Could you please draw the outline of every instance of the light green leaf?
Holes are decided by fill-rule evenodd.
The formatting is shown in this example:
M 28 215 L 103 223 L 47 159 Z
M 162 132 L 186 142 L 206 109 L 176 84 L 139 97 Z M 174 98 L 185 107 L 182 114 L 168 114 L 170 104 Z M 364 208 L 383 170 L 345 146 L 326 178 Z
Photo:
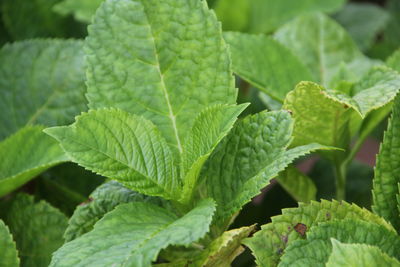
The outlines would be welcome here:
M 254 86 L 260 89 L 272 97 L 282 102 L 288 92 L 292 90 L 298 82 L 305 81 L 314 80 L 309 70 L 290 50 L 271 38 L 264 35 L 253 35 L 235 32 L 228 32 L 224 34 L 225 41 L 230 45 L 230 49 L 232 56 L 232 63 L 234 72 Z
M 244 31 L 248 31 L 254 33 L 268 33 L 274 30 L 283 24 L 299 15 L 311 12 L 318 11 L 331 13 L 341 8 L 345 1 L 346 0 L 326 0 L 322 1 L 314 0 L 287 0 L 283 1 L 279 0 L 235 0 L 233 3 L 232 0 L 218 0 L 215 5 L 216 12 L 219 19 L 222 23 L 225 30 Z M 235 20 L 239 14 L 239 21 L 235 21 Z
M 24 194 L 19 194 L 14 201 L 7 215 L 7 223 L 15 239 L 21 260 L 21 266 L 25 267 L 29 266 L 36 267 L 48 266 L 53 252 L 62 245 L 63 241 L 62 235 L 67 225 L 67 220 L 66 216 L 56 209 L 43 201 L 35 203 L 32 196 Z
M 373 44 L 378 33 L 382 31 L 386 25 L 389 19 L 389 14 L 382 8 L 377 5 L 368 3 L 348 3 L 345 7 L 338 12 L 334 17 L 348 32 L 358 46 L 363 52 L 370 48 Z
M 86 40 L 86 52 L 88 64 L 87 79 L 89 108 L 116 107 L 143 116 L 153 122 L 161 131 L 175 153 L 182 152 L 183 141 L 190 130 L 198 113 L 206 107 L 217 104 L 233 104 L 236 100 L 237 91 L 234 87 L 234 79 L 230 70 L 230 63 L 227 47 L 222 39 L 220 26 L 214 14 L 208 8 L 205 0 L 175 0 L 172 5 L 170 0 L 107 0 L 97 11 L 93 23 L 89 28 L 89 36 Z
M 167 199 L 179 199 L 180 182 L 172 154 L 165 140 L 153 123 L 141 117 L 116 109 L 101 109 L 99 110 L 92 110 L 76 118 L 76 122 L 69 126 L 47 128 L 45 132 L 58 140 L 63 148 L 73 161 L 92 171 L 120 182 L 127 187 L 142 193 L 155 196 L 162 196 Z
M 53 10 L 58 13 L 64 16 L 68 15 L 73 14 L 76 20 L 86 23 L 90 23 L 92 17 L 95 13 L 96 10 L 104 0 L 64 0 L 53 6 Z
M 62 125 L 72 122 L 75 115 L 86 109 L 84 74 L 84 66 L 82 42 L 75 40 L 39 39 L 6 44 L 0 51 L 0 105 L 1 109 L 0 116 L 0 141 L 24 126 L 34 124 L 40 124 L 48 126 Z
M 315 81 L 327 87 L 332 87 L 332 81 L 340 70 L 342 62 L 349 66 L 349 69 L 355 77 L 359 77 L 367 71 L 373 63 L 364 56 L 361 53 L 351 38 L 341 26 L 325 15 L 318 13 L 314 13 L 297 17 L 282 27 L 276 32 L 275 37 L 278 41 L 292 50 L 311 71 L 313 75 L 318 79 Z
M 2 159 L 0 162 L 0 196 L 4 196 L 35 177 L 36 176 L 47 169 L 55 165 L 68 160 L 68 159 L 57 142 L 42 132 L 44 126 L 26 126 L 16 133 L 15 134 L 0 142 L 0 158 Z
M 300 203 L 298 208 L 282 209 L 282 215 L 272 217 L 272 223 L 263 225 L 261 230 L 256 233 L 253 237 L 245 240 L 244 244 L 252 250 L 257 262 L 261 266 L 276 266 L 283 252 L 288 244 L 303 237 L 294 227 L 299 224 L 303 224 L 306 228 L 305 234 L 307 234 L 307 230 L 321 222 L 332 220 L 349 219 L 358 219 L 367 221 L 381 225 L 389 230 L 394 232 L 394 228 L 382 218 L 368 211 L 353 204 L 352 205 L 345 202 L 329 201 L 323 200 L 320 202 L 313 201 L 309 204 Z
M 400 228 L 400 223 L 399 210 L 396 208 L 398 203 L 396 197 L 398 194 L 398 185 L 400 181 L 400 176 L 398 170 L 400 167 L 400 97 L 397 97 L 393 106 L 393 110 L 391 118 L 377 157 L 377 161 L 375 169 L 375 176 L 373 180 L 373 205 L 372 207 L 373 211 L 392 223 L 395 228 L 399 230 Z
M 214 149 L 223 138 L 230 131 L 238 116 L 248 105 L 244 104 L 239 106 L 233 105 L 220 105 L 209 107 L 202 111 L 196 119 L 193 126 L 186 139 L 183 146 L 182 163 L 182 167 L 181 171 L 183 179 L 183 190 L 181 198 L 181 201 L 185 203 L 191 199 L 193 191 L 197 184 L 197 180 L 203 165 Z
M 170 245 L 188 245 L 204 236 L 209 229 L 212 217 L 215 210 L 215 205 L 212 200 L 207 199 L 200 202 L 198 206 L 179 219 L 169 211 L 148 203 L 142 203 L 138 202 L 119 205 L 116 209 L 106 215 L 94 226 L 94 230 L 66 244 L 55 253 L 50 266 L 55 266 L 59 267 L 66 266 L 133 266 L 137 267 L 144 266 L 151 266 L 151 262 L 155 260 L 160 250 Z
M 252 226 L 239 228 L 224 232 L 221 236 L 214 240 L 202 253 L 199 257 L 200 258 L 194 261 L 194 266 L 211 267 L 217 266 L 222 267 L 230 267 L 233 260 L 245 250 L 241 245 L 241 241 L 249 236 L 255 229 L 255 225 Z
M 10 232 L 9 231 L 8 227 L 6 226 L 2 220 L 0 220 L 0 247 L 1 255 L 0 266 L 3 267 L 20 267 L 19 262 L 18 253 L 16 249 L 16 245 Z
M 291 140 L 293 122 L 289 114 L 285 111 L 275 111 L 273 112 L 262 112 L 239 121 L 228 135 L 217 147 L 214 151 L 207 164 L 203 174 L 205 181 L 205 188 L 207 195 L 216 200 L 218 207 L 216 219 L 220 220 L 229 218 L 253 197 L 257 195 L 264 186 L 281 171 L 296 158 L 309 152 L 323 147 L 317 144 L 286 150 Z
M 399 72 L 400 72 L 400 49 L 397 49 L 387 60 L 386 62 L 387 66 L 388 66 L 393 69 Z
M 298 202 L 307 202 L 311 200 L 315 200 L 317 191 L 316 187 L 312 180 L 307 176 L 302 173 L 296 168 L 290 165 L 289 167 L 279 174 L 279 175 L 276 179 L 281 186 Z
M 382 252 L 378 247 L 361 244 L 343 244 L 333 239 L 332 242 L 333 250 L 332 248 L 332 253 L 326 265 L 328 267 L 340 267 L 344 266 L 353 267 L 365 267 L 363 266 L 378 267 L 384 266 L 391 267 L 395 267 L 400 266 L 400 262 L 394 258 L 389 257 L 388 255 Z
M 400 247 L 400 236 L 395 232 L 389 230 L 383 226 L 365 221 L 349 219 L 343 220 L 336 220 L 324 222 L 312 227 L 307 233 L 307 238 L 304 240 L 297 240 L 291 243 L 285 250 L 279 265 L 280 267 L 305 265 L 310 266 L 319 266 L 324 267 L 332 251 L 331 238 L 334 238 L 344 243 L 363 243 L 376 246 L 389 255 L 395 257 L 400 257 L 397 247 Z
M 162 200 L 154 197 L 148 197 L 128 189 L 124 187 L 116 181 L 110 181 L 100 186 L 91 194 L 87 203 L 83 203 L 77 207 L 74 213 L 69 220 L 67 229 L 64 234 L 65 241 L 68 242 L 92 230 L 95 223 L 107 213 L 114 209 L 118 205 L 122 203 L 135 202 L 147 202 L 160 205 Z

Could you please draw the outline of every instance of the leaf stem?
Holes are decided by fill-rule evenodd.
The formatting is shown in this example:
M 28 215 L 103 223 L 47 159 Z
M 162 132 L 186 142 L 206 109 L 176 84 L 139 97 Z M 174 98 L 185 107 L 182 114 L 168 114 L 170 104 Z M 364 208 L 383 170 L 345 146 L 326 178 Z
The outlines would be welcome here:
M 335 162 L 336 185 L 336 196 L 337 200 L 342 201 L 340 200 L 345 200 L 346 194 L 346 178 L 347 164 L 343 164 L 344 162 L 344 160 L 341 164 L 340 162 Z

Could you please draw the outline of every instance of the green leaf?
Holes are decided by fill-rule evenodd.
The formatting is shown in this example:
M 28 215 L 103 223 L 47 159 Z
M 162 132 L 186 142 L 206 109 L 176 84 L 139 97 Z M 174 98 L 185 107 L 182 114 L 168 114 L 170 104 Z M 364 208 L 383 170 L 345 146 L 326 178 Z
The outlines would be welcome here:
M 284 45 L 291 49 L 294 54 L 298 56 L 303 63 L 310 69 L 313 75 L 318 79 L 315 81 L 327 87 L 332 87 L 332 81 L 340 70 L 342 63 L 349 66 L 349 70 L 355 77 L 359 77 L 367 71 L 373 63 L 364 56 L 361 53 L 351 38 L 343 28 L 330 18 L 320 13 L 313 13 L 298 17 L 280 28 L 275 34 L 275 38 Z
M 86 40 L 86 52 L 88 64 L 87 79 L 89 108 L 114 107 L 136 114 L 141 115 L 150 120 L 159 128 L 175 153 L 182 152 L 183 141 L 190 130 L 199 112 L 208 106 L 219 104 L 234 104 L 238 93 L 234 86 L 234 79 L 230 70 L 230 63 L 227 47 L 222 38 L 220 26 L 204 0 L 175 0 L 172 5 L 170 0 L 107 0 L 97 11 L 93 23 L 89 28 L 89 36 Z
M 197 207 L 190 211 L 181 218 L 164 209 L 148 203 L 142 203 L 138 202 L 119 205 L 116 209 L 109 213 L 95 225 L 94 230 L 66 244 L 56 252 L 55 252 L 50 266 L 100 266 L 151 266 L 151 262 L 156 260 L 158 252 L 169 245 L 188 245 L 204 236 L 209 229 L 212 217 L 215 210 L 215 205 L 212 200 L 207 199 L 200 202 Z
M 375 169 L 375 176 L 373 182 L 373 205 L 372 207 L 373 211 L 392 223 L 392 224 L 396 229 L 400 230 L 400 223 L 399 210 L 396 208 L 398 203 L 396 198 L 399 192 L 398 189 L 398 185 L 400 182 L 400 177 L 397 169 L 400 168 L 400 97 L 397 97 L 394 104 L 391 118 L 377 157 L 377 161 Z
M 44 126 L 26 126 L 16 133 L 15 134 L 0 142 L 0 158 L 2 159 L 0 162 L 0 196 L 4 196 L 35 177 L 36 176 L 47 169 L 68 159 L 57 142 L 42 132 Z
M 393 231 L 389 230 L 383 226 L 365 221 L 350 219 L 340 220 L 336 220 L 325 222 L 312 227 L 307 234 L 307 240 L 297 240 L 289 244 L 281 258 L 280 267 L 291 266 L 299 266 L 303 265 L 312 266 L 325 266 L 331 253 L 332 249 L 330 239 L 334 238 L 343 243 L 363 243 L 376 246 L 389 255 L 395 257 L 400 257 L 400 255 L 397 248 L 400 246 L 400 237 Z
M 388 66 L 393 69 L 399 72 L 400 72 L 400 49 L 397 49 L 387 60 L 386 62 L 387 66 Z
M 253 237 L 245 240 L 244 244 L 252 250 L 257 262 L 261 266 L 277 266 L 281 255 L 289 243 L 304 237 L 293 228 L 299 224 L 304 224 L 307 230 L 321 222 L 332 220 L 349 219 L 358 219 L 367 221 L 381 225 L 389 230 L 394 232 L 393 227 L 383 219 L 367 210 L 354 205 L 349 204 L 343 201 L 342 202 L 321 200 L 321 202 L 315 202 L 313 201 L 309 204 L 300 203 L 298 208 L 282 209 L 282 215 L 272 217 L 272 223 L 263 225 L 261 230 L 256 233 Z
M 152 197 L 147 197 L 124 187 L 116 181 L 110 181 L 100 186 L 91 194 L 87 203 L 83 203 L 77 207 L 74 213 L 69 220 L 67 229 L 64 234 L 65 241 L 68 242 L 92 230 L 95 223 L 104 216 L 104 215 L 112 210 L 121 203 L 136 202 L 147 202 L 160 205 L 162 200 Z
M 224 34 L 225 41 L 230 45 L 230 49 L 232 56 L 233 71 L 248 82 L 274 98 L 282 102 L 288 92 L 292 90 L 298 82 L 306 80 L 314 80 L 308 69 L 290 50 L 271 38 L 264 35 L 253 35 L 235 32 L 228 32 Z
M 204 170 L 203 177 L 205 181 L 205 188 L 207 195 L 216 200 L 218 207 L 216 218 L 218 220 L 229 218 L 253 197 L 257 195 L 264 186 L 281 171 L 296 158 L 309 152 L 323 147 L 317 144 L 286 150 L 291 140 L 293 122 L 289 114 L 285 111 L 275 111 L 273 112 L 262 112 L 239 121 L 225 139 L 216 148 L 210 158 Z
M 334 17 L 348 32 L 358 46 L 363 52 L 370 48 L 373 44 L 378 33 L 382 31 L 386 25 L 389 19 L 389 14 L 382 8 L 377 5 L 373 4 L 365 3 L 349 3 L 343 7 Z
M 52 6 L 61 0 L 37 0 L 33 1 L 15 0 L 2 0 L 2 13 L 4 24 L 8 32 L 13 38 L 15 40 L 19 40 L 40 37 L 63 37 L 66 33 L 66 29 L 68 29 L 68 21 L 52 11 Z
M 202 167 L 205 162 L 217 145 L 231 129 L 238 115 L 249 105 L 245 104 L 240 106 L 232 105 L 220 105 L 209 107 L 202 111 L 196 119 L 193 126 L 186 139 L 183 145 L 182 164 L 181 171 L 184 183 L 181 201 L 185 203 L 190 200 L 195 187 Z
M 341 8 L 345 1 L 346 0 L 327 0 L 323 1 L 313 0 L 288 0 L 284 1 L 278 0 L 255 0 L 251 1 L 245 0 L 235 0 L 233 3 L 232 0 L 219 0 L 215 5 L 216 12 L 218 17 L 222 22 L 224 30 L 247 31 L 254 33 L 268 33 L 276 29 L 283 24 L 301 14 L 318 11 L 331 13 Z M 239 15 L 238 22 L 234 19 Z
M 10 232 L 9 231 L 8 227 L 6 226 L 2 220 L 0 220 L 0 247 L 1 255 L 0 266 L 3 267 L 20 267 L 19 262 L 18 253 L 16 249 L 16 245 Z
M 344 266 L 353 267 L 360 267 L 367 266 L 374 267 L 387 266 L 393 267 L 400 266 L 400 262 L 394 258 L 389 257 L 388 255 L 384 253 L 376 247 L 362 244 L 343 244 L 333 239 L 332 242 L 333 250 L 332 248 L 332 253 L 326 265 L 328 267 L 340 267 Z
M 221 236 L 216 239 L 203 251 L 199 257 L 194 263 L 195 266 L 210 267 L 218 266 L 223 267 L 229 267 L 234 259 L 244 251 L 244 249 L 241 245 L 241 241 L 249 236 L 255 229 L 255 225 L 252 226 L 239 228 L 224 232 Z
M 97 9 L 104 0 L 64 0 L 53 6 L 53 10 L 61 15 L 66 16 L 72 14 L 76 20 L 86 23 L 90 23 L 93 15 Z
M 75 115 L 86 109 L 84 74 L 84 66 L 82 42 L 75 40 L 38 39 L 13 43 L 3 46 L 0 51 L 0 105 L 1 109 L 0 116 L 0 141 L 24 126 L 34 124 L 40 124 L 48 126 L 62 125 L 72 122 Z
M 141 117 L 116 109 L 101 109 L 99 110 L 92 110 L 76 118 L 76 122 L 69 126 L 48 128 L 44 131 L 58 140 L 63 148 L 73 161 L 90 170 L 104 176 L 118 181 L 129 188 L 142 193 L 155 196 L 162 196 L 167 199 L 176 199 L 180 197 L 179 192 L 181 186 L 176 167 L 174 163 L 172 154 L 165 140 L 153 123 Z
M 35 203 L 32 196 L 24 194 L 19 194 L 14 201 L 7 215 L 7 223 L 15 239 L 21 260 L 21 266 L 43 267 L 48 266 L 53 252 L 62 245 L 63 241 L 62 235 L 67 225 L 67 218 L 59 211 L 43 201 Z
M 279 174 L 279 175 L 276 179 L 281 186 L 298 202 L 307 202 L 311 200 L 315 200 L 317 191 L 316 187 L 312 180 L 301 172 L 296 168 L 290 165 L 289 167 Z

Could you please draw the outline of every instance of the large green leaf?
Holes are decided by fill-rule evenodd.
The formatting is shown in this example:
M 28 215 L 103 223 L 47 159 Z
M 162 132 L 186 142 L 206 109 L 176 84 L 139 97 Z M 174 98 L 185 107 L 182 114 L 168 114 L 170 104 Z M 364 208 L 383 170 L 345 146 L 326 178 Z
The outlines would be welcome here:
M 400 266 L 400 262 L 394 258 L 390 257 L 386 254 L 382 252 L 378 247 L 361 244 L 343 244 L 337 241 L 332 240 L 332 245 L 333 247 L 331 255 L 327 263 L 326 262 L 326 267 L 340 267 L 344 266 L 353 267 L 365 267 L 363 266 L 378 267 L 384 266 L 391 267 L 395 267 Z
M 230 45 L 230 49 L 232 56 L 232 64 L 234 72 L 247 81 L 272 97 L 282 102 L 288 92 L 292 90 L 298 82 L 303 81 L 314 80 L 307 67 L 288 49 L 281 44 L 269 37 L 262 35 L 253 35 L 235 32 L 228 32 L 224 34 L 225 41 Z
M 71 14 L 75 17 L 76 20 L 81 21 L 86 23 L 90 23 L 93 15 L 97 9 L 104 0 L 64 0 L 53 6 L 53 10 L 58 13 L 64 16 Z
M 188 245 L 204 236 L 208 230 L 216 206 L 212 200 L 207 199 L 200 202 L 197 207 L 190 211 L 181 218 L 164 209 L 148 203 L 142 203 L 138 202 L 119 205 L 116 209 L 109 213 L 94 226 L 94 230 L 66 244 L 55 253 L 50 266 L 118 266 L 151 266 L 151 262 L 155 260 L 160 250 L 170 245 Z
M 94 224 L 106 214 L 112 210 L 118 205 L 122 203 L 135 202 L 147 202 L 160 205 L 162 200 L 154 197 L 148 197 L 128 189 L 124 187 L 116 181 L 110 181 L 100 186 L 91 194 L 87 203 L 83 203 L 77 207 L 74 213 L 69 220 L 67 229 L 64 234 L 64 238 L 66 242 L 72 241 L 74 239 L 93 229 Z
M 264 186 L 281 171 L 296 158 L 309 152 L 323 147 L 317 144 L 286 150 L 291 140 L 293 122 L 288 112 L 284 111 L 262 112 L 239 121 L 228 135 L 220 144 L 213 153 L 208 162 L 203 174 L 207 195 L 216 200 L 218 207 L 216 216 L 217 220 L 226 219 L 231 216 L 253 197 L 257 195 Z
M 400 221 L 399 210 L 396 208 L 398 203 L 396 197 L 398 194 L 398 185 L 400 182 L 399 167 L 400 169 L 400 97 L 397 97 L 394 104 L 391 118 L 377 157 L 377 161 L 375 171 L 375 176 L 373 182 L 373 211 L 391 222 L 396 229 L 400 230 Z
M 18 252 L 17 252 L 15 243 L 12 236 L 9 231 L 8 227 L 6 226 L 2 220 L 0 220 L 0 249 L 1 253 L 0 266 L 3 267 L 20 267 L 19 263 Z
M 62 40 L 41 39 L 18 42 L 5 45 L 0 51 L 0 125 L 0 140 L 15 132 L 26 125 L 41 124 L 48 126 L 62 125 L 72 122 L 75 115 L 86 109 L 84 74 L 84 66 L 82 42 L 75 40 Z
M 319 266 L 324 267 L 332 251 L 331 238 L 334 238 L 344 243 L 362 243 L 372 245 L 379 247 L 382 251 L 391 256 L 399 258 L 400 254 L 397 248 L 400 247 L 400 236 L 395 232 L 389 230 L 383 226 L 365 221 L 357 220 L 348 219 L 344 220 L 337 220 L 325 222 L 312 227 L 307 233 L 307 238 L 304 240 L 297 240 L 291 243 L 285 250 L 279 265 L 280 267 L 305 265 L 310 266 Z
M 230 68 L 230 61 L 226 46 L 222 38 L 220 26 L 204 0 L 175 0 L 172 5 L 169 0 L 107 0 L 97 11 L 93 23 L 89 28 L 89 36 L 86 40 L 86 52 L 88 64 L 87 78 L 89 107 L 93 108 L 108 107 L 116 107 L 145 117 L 153 122 L 161 131 L 175 152 L 182 152 L 184 139 L 190 130 L 198 113 L 207 106 L 224 103 L 229 104 L 235 103 L 237 91 L 234 87 L 234 81 Z
M 343 201 L 342 202 L 321 200 L 321 202 L 315 202 L 313 201 L 309 204 L 300 203 L 298 208 L 282 209 L 282 215 L 272 217 L 272 222 L 263 226 L 261 230 L 256 233 L 253 237 L 243 241 L 252 250 L 257 262 L 261 266 L 276 266 L 284 250 L 290 243 L 303 237 L 311 227 L 325 221 L 345 219 L 358 219 L 367 221 L 381 225 L 389 230 L 394 232 L 394 228 L 382 218 L 366 210 L 355 205 L 351 205 Z M 295 231 L 300 226 L 299 232 Z M 302 228 L 304 229 L 304 233 L 301 233 Z
M 383 30 L 387 23 L 389 19 L 389 14 L 382 8 L 377 5 L 373 4 L 365 3 L 349 3 L 341 10 L 335 15 L 335 19 L 345 28 L 358 46 L 362 51 L 365 51 L 371 47 L 378 33 Z
M 21 260 L 21 266 L 43 267 L 48 266 L 53 252 L 63 244 L 63 240 L 62 236 L 67 224 L 67 218 L 59 211 L 43 201 L 35 203 L 32 196 L 22 194 L 18 194 L 7 214 L 7 223 L 15 239 Z
M 276 32 L 275 38 L 293 51 L 311 71 L 313 75 L 317 78 L 316 82 L 328 87 L 331 87 L 335 77 L 341 69 L 343 63 L 351 74 L 350 76 L 356 76 L 351 80 L 356 80 L 369 69 L 372 63 L 365 57 L 361 53 L 351 38 L 341 26 L 325 15 L 318 13 L 314 13 L 297 17 L 282 27 Z
M 221 21 L 225 30 L 246 31 L 257 33 L 267 33 L 273 31 L 284 23 L 292 19 L 301 14 L 317 11 L 326 12 L 333 12 L 339 9 L 345 2 L 345 0 L 327 0 L 323 1 L 315 0 L 251 0 L 253 1 L 245 0 L 218 0 L 215 5 L 216 12 L 218 17 Z
M 120 182 L 129 188 L 145 194 L 156 196 L 162 196 L 167 199 L 178 199 L 181 182 L 178 176 L 178 172 L 173 160 L 173 156 L 165 140 L 152 122 L 141 117 L 116 109 L 101 109 L 99 110 L 92 110 L 76 118 L 76 122 L 69 126 L 55 127 L 46 129 L 45 132 L 57 139 L 63 148 L 74 162 L 92 171 Z
M 13 135 L 0 142 L 0 158 L 2 159 L 0 162 L 0 196 L 3 196 L 29 181 L 39 174 L 47 169 L 68 159 L 57 142 L 42 132 L 44 126 L 26 126 Z

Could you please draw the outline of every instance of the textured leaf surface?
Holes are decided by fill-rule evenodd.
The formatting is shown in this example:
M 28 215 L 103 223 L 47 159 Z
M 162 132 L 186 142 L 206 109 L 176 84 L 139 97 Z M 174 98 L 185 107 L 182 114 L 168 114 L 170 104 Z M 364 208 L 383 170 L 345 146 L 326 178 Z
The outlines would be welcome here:
M 298 208 L 282 209 L 282 215 L 272 217 L 272 223 L 267 224 L 251 238 L 243 241 L 252 250 L 257 262 L 261 266 L 276 266 L 283 252 L 288 244 L 303 237 L 301 233 L 297 232 L 295 226 L 302 223 L 306 228 L 304 234 L 307 234 L 307 230 L 321 222 L 332 220 L 349 219 L 358 219 L 372 222 L 381 225 L 394 232 L 394 228 L 383 219 L 365 209 L 359 207 L 355 205 L 351 205 L 345 202 L 329 201 L 323 200 L 320 202 L 313 201 L 309 204 L 300 203 Z
M 377 34 L 383 30 L 387 23 L 389 18 L 389 14 L 382 8 L 377 5 L 373 4 L 365 3 L 349 3 L 341 10 L 335 15 L 335 19 L 345 28 L 358 46 L 363 52 L 370 48 L 373 43 L 375 39 Z
M 280 267 L 291 266 L 319 266 L 324 267 L 332 251 L 331 238 L 336 239 L 344 243 L 362 243 L 379 247 L 382 251 L 391 256 L 399 258 L 400 254 L 397 248 L 400 247 L 400 237 L 393 231 L 389 230 L 383 226 L 377 224 L 359 220 L 349 220 L 345 220 L 324 222 L 312 227 L 308 233 L 306 240 L 297 240 L 291 243 L 286 249 L 279 265 Z
M 293 89 L 298 82 L 313 80 L 313 77 L 307 67 L 288 49 L 281 44 L 267 36 L 261 35 L 254 35 L 236 32 L 228 32 L 224 34 L 225 41 L 230 45 L 230 49 L 232 56 L 232 65 L 234 72 L 254 86 L 260 89 L 275 99 L 283 101 L 287 93 Z
M 138 266 L 151 266 L 151 261 L 155 261 L 159 251 L 169 245 L 187 245 L 199 239 L 208 231 L 215 208 L 214 202 L 208 199 L 200 202 L 197 207 L 190 211 L 181 218 L 177 218 L 175 215 L 164 209 L 148 203 L 130 203 L 119 205 L 116 209 L 109 213 L 95 225 L 94 230 L 66 244 L 55 253 L 50 266 Z
M 39 174 L 47 169 L 68 159 L 57 142 L 42 132 L 43 128 L 42 126 L 26 126 L 16 133 L 15 134 L 0 142 L 0 158 L 2 159 L 0 162 L 0 196 L 3 196 L 8 193 L 29 181 Z
M 293 51 L 311 71 L 313 75 L 317 78 L 316 82 L 320 83 L 325 86 L 330 87 L 331 82 L 340 69 L 342 63 L 350 65 L 350 72 L 354 75 L 359 76 L 369 69 L 371 64 L 361 53 L 351 38 L 343 28 L 330 18 L 322 14 L 314 13 L 297 17 L 282 27 L 276 32 L 275 38 Z
M 44 131 L 60 141 L 61 145 L 73 161 L 92 171 L 120 182 L 129 188 L 145 194 L 164 197 L 168 199 L 175 199 L 179 197 L 178 191 L 180 187 L 180 182 L 170 149 L 158 129 L 149 121 L 141 117 L 116 109 L 102 109 L 98 110 L 92 110 L 76 118 L 76 122 L 70 126 L 48 128 Z
M 332 240 L 333 249 L 330 257 L 326 265 L 328 267 L 342 267 L 340 266 L 359 267 L 368 266 L 375 267 L 386 266 L 391 267 L 400 266 L 400 262 L 394 258 L 392 258 L 387 255 L 374 246 L 370 246 L 362 244 L 343 244 L 337 241 Z
M 294 18 L 299 15 L 306 13 L 318 11 L 325 12 L 333 12 L 339 9 L 345 2 L 344 0 L 327 0 L 323 1 L 313 0 L 288 0 L 284 1 L 278 0 L 255 0 L 251 1 L 245 0 L 219 0 L 215 5 L 218 18 L 222 21 L 223 26 L 225 30 L 243 31 L 247 31 L 255 33 L 267 33 L 274 30 L 284 23 Z M 235 19 L 239 13 L 239 24 Z
M 372 207 L 373 211 L 392 223 L 392 224 L 396 229 L 400 230 L 400 223 L 399 210 L 396 208 L 398 203 L 396 197 L 399 193 L 398 189 L 398 185 L 400 182 L 400 173 L 399 175 L 400 167 L 400 97 L 397 97 L 394 104 L 392 116 L 389 122 L 388 128 L 384 136 L 383 142 L 381 145 L 377 160 L 375 171 L 375 176 L 373 182 L 373 205 Z
M 24 126 L 34 124 L 41 124 L 49 126 L 62 125 L 72 122 L 75 115 L 86 109 L 84 74 L 84 67 L 82 42 L 73 40 L 43 40 L 39 39 L 13 43 L 5 45 L 0 51 L 0 125 L 0 140 L 15 132 Z
M 182 143 L 199 112 L 207 106 L 224 103 L 229 104 L 235 103 L 237 91 L 234 87 L 234 81 L 230 68 L 230 61 L 226 46 L 222 38 L 220 27 L 213 13 L 208 9 L 205 1 L 191 0 L 178 0 L 173 2 L 166 0 L 135 1 L 129 0 L 108 0 L 98 9 L 93 23 L 89 28 L 89 36 L 86 42 L 86 50 L 88 65 L 87 81 L 89 106 L 93 108 L 108 107 L 117 107 L 132 113 L 139 114 L 152 121 L 161 131 L 175 152 L 182 152 Z
M 162 200 L 152 197 L 148 197 L 128 189 L 124 187 L 116 181 L 110 181 L 100 186 L 90 195 L 88 203 L 83 203 L 77 207 L 74 213 L 69 220 L 67 229 L 64 234 L 64 238 L 66 242 L 72 241 L 74 239 L 93 229 L 94 224 L 106 214 L 112 210 L 118 205 L 122 203 L 135 202 L 147 202 L 155 204 L 160 204 Z
M 43 267 L 48 266 L 53 252 L 62 245 L 63 241 L 62 235 L 67 225 L 67 218 L 59 211 L 43 201 L 34 203 L 33 197 L 24 194 L 20 194 L 15 199 L 7 215 L 7 222 L 16 242 L 21 260 L 21 266 Z
M 246 118 L 238 122 L 228 135 L 215 150 L 210 159 L 204 172 L 207 195 L 215 199 L 218 205 L 217 219 L 224 219 L 231 216 L 253 197 L 257 195 L 264 186 L 281 171 L 296 158 L 313 150 L 322 148 L 320 145 L 314 144 L 285 151 L 291 140 L 293 122 L 289 114 L 285 111 L 277 111 L 275 112 L 263 112 Z
M 198 260 L 196 260 L 194 264 L 195 266 L 210 267 L 218 266 L 223 267 L 223 266 L 227 267 L 231 266 L 232 261 L 240 254 L 245 250 L 241 245 L 241 241 L 246 238 L 255 230 L 255 226 L 251 226 L 247 227 L 244 227 L 224 232 L 221 236 L 214 240 L 200 256 Z
M 6 226 L 2 220 L 0 220 L 0 247 L 1 255 L 0 266 L 3 267 L 17 267 L 19 266 L 19 262 L 18 253 L 16 249 L 16 245 L 10 232 L 9 231 L 8 227 Z
M 290 165 L 289 167 L 279 174 L 279 175 L 276 179 L 281 186 L 298 202 L 307 202 L 311 200 L 315 200 L 317 189 L 315 185 L 311 179 L 307 176 L 302 173 L 296 168 Z
M 60 2 L 53 6 L 53 10 L 58 13 L 64 16 L 71 14 L 78 20 L 86 23 L 90 23 L 91 21 L 92 16 L 94 15 L 96 10 L 104 0 L 64 0 Z

